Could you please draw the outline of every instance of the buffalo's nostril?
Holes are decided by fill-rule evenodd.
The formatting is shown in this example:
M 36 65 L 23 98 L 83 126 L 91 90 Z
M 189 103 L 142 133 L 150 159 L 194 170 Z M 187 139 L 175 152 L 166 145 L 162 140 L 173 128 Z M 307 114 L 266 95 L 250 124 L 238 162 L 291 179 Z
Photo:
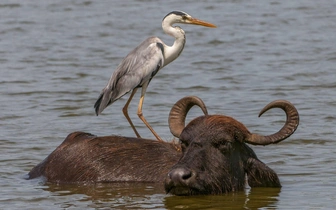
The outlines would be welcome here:
M 192 176 L 192 171 L 184 168 L 175 168 L 177 169 L 173 169 L 169 174 L 169 176 L 172 182 L 174 182 L 176 184 L 186 184 L 186 183 Z
M 188 179 L 192 176 L 192 172 L 191 171 L 187 171 L 189 172 L 183 174 L 182 177 L 183 180 L 187 180 Z

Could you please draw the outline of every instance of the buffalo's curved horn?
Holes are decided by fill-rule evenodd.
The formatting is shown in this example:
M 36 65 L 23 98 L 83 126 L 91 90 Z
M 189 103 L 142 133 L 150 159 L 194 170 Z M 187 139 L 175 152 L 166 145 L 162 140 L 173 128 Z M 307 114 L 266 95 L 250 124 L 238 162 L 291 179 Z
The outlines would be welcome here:
M 299 114 L 296 108 L 289 102 L 285 100 L 277 100 L 272 102 L 267 105 L 260 111 L 259 116 L 259 117 L 264 113 L 270 109 L 275 108 L 280 108 L 284 110 L 285 112 L 287 117 L 285 125 L 277 132 L 271 135 L 265 136 L 260 135 L 256 134 L 252 134 L 248 136 L 245 142 L 256 145 L 262 145 L 275 144 L 287 138 L 294 133 L 297 128 L 299 124 Z
M 175 137 L 179 138 L 180 135 L 185 126 L 185 121 L 188 111 L 195 105 L 199 106 L 202 110 L 205 115 L 208 115 L 207 110 L 205 105 L 203 101 L 199 98 L 195 96 L 188 96 L 181 99 L 174 104 L 170 112 L 168 120 L 169 126 L 171 132 Z

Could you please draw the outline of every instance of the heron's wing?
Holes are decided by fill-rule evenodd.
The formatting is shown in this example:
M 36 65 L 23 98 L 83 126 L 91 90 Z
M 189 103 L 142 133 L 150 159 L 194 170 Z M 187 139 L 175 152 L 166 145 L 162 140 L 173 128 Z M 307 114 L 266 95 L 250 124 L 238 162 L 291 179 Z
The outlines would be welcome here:
M 102 112 L 104 108 L 135 88 L 140 87 L 144 84 L 148 84 L 151 79 L 158 71 L 162 67 L 164 62 L 163 49 L 163 45 L 161 39 L 154 37 L 152 37 L 147 39 L 131 52 L 127 55 L 119 65 L 112 75 L 106 87 L 102 91 L 100 96 L 95 105 L 97 115 Z
M 137 87 L 141 87 L 143 84 L 151 79 L 163 65 L 164 60 L 163 53 L 163 48 L 161 43 L 156 41 L 161 41 L 157 38 L 149 38 L 142 43 L 129 54 L 127 56 L 121 63 L 110 79 L 110 83 L 113 89 L 112 100 L 116 100 L 125 94 Z

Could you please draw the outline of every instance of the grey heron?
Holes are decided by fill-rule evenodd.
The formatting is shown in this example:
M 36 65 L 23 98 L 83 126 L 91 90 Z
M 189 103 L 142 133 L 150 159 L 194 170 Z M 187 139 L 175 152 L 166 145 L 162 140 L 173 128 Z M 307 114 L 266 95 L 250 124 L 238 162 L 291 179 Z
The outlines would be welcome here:
M 125 57 L 113 73 L 106 86 L 102 91 L 94 106 L 96 114 L 98 115 L 108 106 L 126 94 L 132 91 L 129 98 L 122 110 L 124 115 L 128 121 L 138 138 L 141 138 L 130 118 L 128 114 L 128 107 L 132 99 L 138 88 L 142 88 L 140 100 L 138 106 L 137 114 L 142 121 L 159 141 L 163 141 L 146 120 L 143 115 L 142 110 L 143 103 L 146 90 L 152 78 L 156 75 L 159 70 L 177 58 L 183 50 L 185 43 L 185 32 L 178 26 L 172 26 L 177 23 L 200 25 L 202 26 L 216 28 L 214 24 L 209 23 L 192 17 L 187 13 L 180 11 L 172 11 L 163 18 L 162 25 L 163 31 L 167 34 L 174 37 L 175 40 L 172 46 L 166 45 L 162 40 L 157 37 L 150 37 L 143 42 Z

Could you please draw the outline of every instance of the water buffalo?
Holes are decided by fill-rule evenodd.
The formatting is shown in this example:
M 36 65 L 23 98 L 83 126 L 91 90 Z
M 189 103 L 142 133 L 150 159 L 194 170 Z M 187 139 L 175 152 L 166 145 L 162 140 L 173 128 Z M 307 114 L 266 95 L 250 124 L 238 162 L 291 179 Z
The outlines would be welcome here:
M 262 186 L 267 187 L 281 187 L 280 183 L 276 173 L 259 160 L 251 148 L 244 143 L 265 145 L 281 141 L 289 137 L 297 128 L 299 121 L 298 113 L 293 105 L 286 101 L 275 101 L 269 104 L 261 111 L 260 115 L 270 109 L 277 107 L 283 109 L 287 116 L 287 121 L 281 130 L 269 136 L 263 136 L 250 133 L 243 124 L 230 117 L 221 115 L 208 115 L 204 103 L 198 97 L 185 97 L 177 102 L 173 107 L 169 116 L 169 126 L 172 134 L 180 139 L 180 143 L 170 143 L 138 138 L 115 136 L 98 137 L 88 133 L 78 132 L 71 133 L 48 157 L 29 172 L 29 179 L 43 176 L 47 182 L 58 183 L 111 182 L 164 182 L 164 186 L 167 193 L 179 195 L 204 194 L 218 194 L 233 191 L 242 190 L 245 184 L 245 174 L 247 174 L 248 184 L 252 187 Z M 199 106 L 205 114 L 193 120 L 185 127 L 185 119 L 190 108 L 195 105 Z
M 172 134 L 180 140 L 183 155 L 180 160 L 173 166 L 165 180 L 165 189 L 167 193 L 178 195 L 213 194 L 221 194 L 226 192 L 244 190 L 246 176 L 248 184 L 252 187 L 281 187 L 277 174 L 265 164 L 259 160 L 253 151 L 246 143 L 257 145 L 265 145 L 277 143 L 289 137 L 296 129 L 299 123 L 299 115 L 295 107 L 287 101 L 281 100 L 273 101 L 261 110 L 259 117 L 268 110 L 275 107 L 283 109 L 286 112 L 287 118 L 285 125 L 277 132 L 268 136 L 264 136 L 252 133 L 241 123 L 231 117 L 220 115 L 207 115 L 199 117 L 193 120 L 185 127 L 185 117 L 190 106 L 187 100 L 182 99 L 174 105 L 171 111 L 169 119 L 169 124 Z

